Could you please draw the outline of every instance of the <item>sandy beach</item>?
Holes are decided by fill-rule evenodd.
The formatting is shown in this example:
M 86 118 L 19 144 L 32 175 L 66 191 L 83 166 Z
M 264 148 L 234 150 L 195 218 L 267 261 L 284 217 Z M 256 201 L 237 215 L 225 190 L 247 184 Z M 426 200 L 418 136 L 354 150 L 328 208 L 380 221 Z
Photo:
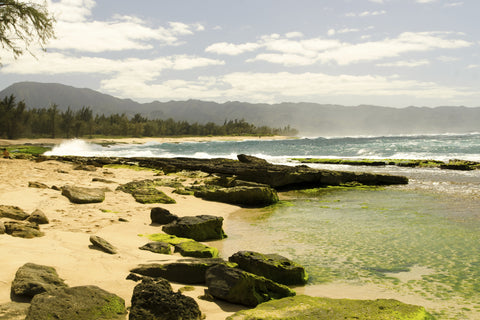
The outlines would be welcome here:
M 165 205 L 140 204 L 129 194 L 115 190 L 118 185 L 135 180 L 158 178 L 153 171 L 145 170 L 138 171 L 125 168 L 99 168 L 94 172 L 74 170 L 72 164 L 53 161 L 37 162 L 27 160 L 1 159 L 0 161 L 1 182 L 0 187 L 0 204 L 18 206 L 29 214 L 37 209 L 42 210 L 50 220 L 49 224 L 40 226 L 45 236 L 32 239 L 23 239 L 5 234 L 1 235 L 0 256 L 2 257 L 0 279 L 0 304 L 10 302 L 10 286 L 18 268 L 28 262 L 55 267 L 59 275 L 69 286 L 96 285 L 122 297 L 129 306 L 135 282 L 125 279 L 131 269 L 142 263 L 169 261 L 182 258 L 179 254 L 169 255 L 157 254 L 137 248 L 147 243 L 148 239 L 138 235 L 162 232 L 160 226 L 150 226 L 150 208 L 160 206 L 179 216 L 207 214 L 226 217 L 239 207 L 215 202 L 209 202 L 190 196 L 172 194 L 173 189 L 166 187 L 162 189 L 178 203 Z M 109 188 L 104 202 L 95 204 L 73 204 L 57 190 L 50 189 L 54 186 L 61 187 L 65 185 L 73 185 L 85 187 Z M 203 293 L 204 287 L 196 287 L 195 291 L 189 291 L 184 294 L 195 298 L 207 319 L 223 319 L 241 308 L 234 305 L 210 302 L 198 299 Z M 112 255 L 89 248 L 89 237 L 93 234 L 102 237 L 118 248 L 118 254 Z M 51 188 L 45 189 L 32 188 L 28 186 L 31 181 L 44 183 Z M 92 182 L 95 177 L 114 181 L 114 183 Z M 184 285 L 172 284 L 175 291 Z M 119 218 L 127 219 L 127 222 L 120 222 Z

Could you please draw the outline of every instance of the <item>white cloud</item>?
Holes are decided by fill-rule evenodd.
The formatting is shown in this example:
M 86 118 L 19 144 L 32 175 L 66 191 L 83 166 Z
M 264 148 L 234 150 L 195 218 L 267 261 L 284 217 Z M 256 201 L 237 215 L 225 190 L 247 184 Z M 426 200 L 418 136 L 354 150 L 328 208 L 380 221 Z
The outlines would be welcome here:
M 259 45 L 255 43 L 246 43 L 238 45 L 233 44 L 224 42 L 220 42 L 222 43 L 216 43 L 207 47 L 204 52 L 212 53 L 230 55 L 234 56 L 237 55 L 247 52 L 253 51 L 258 49 Z
M 480 68 L 480 65 L 478 64 L 471 64 L 467 66 L 467 69 L 475 69 Z
M 387 63 L 383 63 L 377 64 L 377 66 L 384 67 L 416 67 L 420 66 L 429 65 L 430 63 L 431 62 L 425 59 L 421 59 L 423 60 L 409 60 L 399 61 Z
M 376 16 L 383 15 L 387 13 L 385 10 L 381 10 L 379 11 L 364 11 L 359 13 L 351 12 L 344 15 L 347 17 L 363 17 Z
M 436 0 L 416 0 L 417 3 L 422 3 L 420 4 L 427 3 L 432 3 L 438 1 Z
M 447 3 L 443 6 L 448 7 L 454 7 L 463 6 L 464 4 L 464 2 L 449 2 L 451 3 Z

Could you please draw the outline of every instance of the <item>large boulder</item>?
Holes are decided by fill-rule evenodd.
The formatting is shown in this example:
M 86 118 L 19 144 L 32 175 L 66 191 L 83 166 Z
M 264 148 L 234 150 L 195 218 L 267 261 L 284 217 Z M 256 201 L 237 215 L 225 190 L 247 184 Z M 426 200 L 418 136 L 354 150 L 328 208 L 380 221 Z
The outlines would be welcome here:
M 267 206 L 275 203 L 279 201 L 278 195 L 275 189 L 268 187 L 262 187 L 236 186 L 238 187 L 199 190 L 194 193 L 195 196 L 207 200 L 239 205 L 258 207 Z
M 177 202 L 170 197 L 166 195 L 163 191 L 156 189 L 157 186 L 161 185 L 161 180 L 150 180 L 146 179 L 148 180 L 134 181 L 130 182 L 126 184 L 117 187 L 117 190 L 132 194 L 136 201 L 140 203 L 155 203 L 172 204 Z
M 180 261 L 164 264 L 153 263 L 147 264 L 143 264 L 131 270 L 132 273 L 155 278 L 164 278 L 170 281 L 186 284 L 204 284 L 206 271 L 211 267 L 220 264 L 226 264 L 227 262 L 222 259 L 217 258 L 215 259 L 183 259 Z
M 125 320 L 126 316 L 125 301 L 116 295 L 108 292 L 96 286 L 80 286 L 69 288 L 60 288 L 52 292 L 48 292 L 37 295 L 33 298 L 25 320 L 49 320 L 53 319 L 60 320 L 121 320 Z
M 179 292 L 174 292 L 171 287 L 168 281 L 164 279 L 151 279 L 145 278 L 134 289 L 131 301 L 131 306 L 129 320 L 202 320 L 202 315 L 198 305 L 194 299 L 186 296 Z
M 89 188 L 73 186 L 63 186 L 62 189 L 62 194 L 66 197 L 73 203 L 80 204 L 95 203 L 99 203 L 104 201 L 105 197 L 105 193 L 104 189 L 96 188 Z
M 237 263 L 239 268 L 248 272 L 259 275 L 279 283 L 287 285 L 302 285 L 306 283 L 308 279 L 308 276 L 304 267 L 294 262 L 287 258 L 277 254 L 266 254 L 250 251 L 239 251 L 230 257 L 229 261 Z
M 41 237 L 45 234 L 39 230 L 39 226 L 35 223 L 23 221 L 4 221 L 5 233 L 17 237 L 32 239 L 30 238 Z
M 182 217 L 175 221 L 162 227 L 163 231 L 168 234 L 193 239 L 197 241 L 218 240 L 222 239 L 226 237 L 222 227 L 224 218 L 210 215 L 200 215 L 198 216 L 192 216 Z
M 32 263 L 27 263 L 17 270 L 17 271 L 11 287 L 11 295 L 15 300 L 30 301 L 35 295 L 47 292 L 51 292 L 60 287 L 67 287 L 63 280 L 59 277 L 56 271 L 53 267 L 34 264 Z
M 240 269 L 230 267 L 225 265 L 219 264 L 208 269 L 206 273 L 206 284 L 208 288 L 208 293 L 214 297 L 223 300 L 233 303 L 244 305 L 250 307 L 254 307 L 261 303 L 274 299 L 279 299 L 290 296 L 294 296 L 295 292 L 288 287 L 274 282 L 266 278 L 249 273 Z
M 160 207 L 156 207 L 151 209 L 150 216 L 153 225 L 154 224 L 160 224 L 162 225 L 170 223 L 175 221 L 178 220 L 178 216 L 171 213 L 166 209 Z
M 0 218 L 7 218 L 15 220 L 24 220 L 28 218 L 29 216 L 30 215 L 20 208 L 16 206 L 4 205 L 0 205 Z
M 218 257 L 219 252 L 217 248 L 208 246 L 199 242 L 193 241 L 186 242 L 180 243 L 175 245 L 175 252 L 179 252 L 183 256 L 187 257 L 206 258 L 214 258 Z
M 42 210 L 37 209 L 25 220 L 38 224 L 48 224 L 49 222 L 49 221 L 45 214 Z
M 266 302 L 253 309 L 240 311 L 227 318 L 227 320 L 276 320 L 291 319 L 314 320 L 338 320 L 349 319 L 372 320 L 382 320 L 386 319 L 397 320 L 432 320 L 434 319 L 423 307 L 414 305 L 407 304 L 391 299 L 365 300 L 333 299 L 300 295 L 293 297 L 288 297 L 283 299 Z

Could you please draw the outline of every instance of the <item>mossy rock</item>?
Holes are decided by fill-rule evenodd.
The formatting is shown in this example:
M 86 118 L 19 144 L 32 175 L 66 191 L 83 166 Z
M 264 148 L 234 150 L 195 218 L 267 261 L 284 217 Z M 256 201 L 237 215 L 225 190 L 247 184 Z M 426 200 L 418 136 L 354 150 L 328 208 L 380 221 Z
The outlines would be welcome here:
M 226 238 L 226 235 L 223 229 L 223 217 L 208 215 L 200 215 L 198 216 L 192 216 L 182 217 L 177 220 L 162 227 L 162 231 L 172 235 L 189 238 L 199 241 L 220 240 Z
M 183 256 L 201 258 L 214 258 L 218 257 L 219 252 L 217 248 L 211 247 L 195 241 L 188 241 L 190 242 L 185 242 L 175 245 L 175 252 L 179 252 Z
M 179 237 L 176 236 L 163 233 L 156 233 L 158 234 L 153 234 L 145 235 L 143 235 L 149 239 L 149 240 L 157 242 L 164 242 L 172 245 L 176 245 L 185 242 L 193 242 L 194 240 L 189 238 L 185 238 Z
M 140 189 L 136 189 L 136 190 L 132 192 L 132 196 L 134 197 L 137 202 L 145 204 L 152 203 L 170 204 L 174 204 L 177 202 L 162 191 L 158 190 L 154 188 L 142 188 Z
M 271 301 L 259 305 L 253 309 L 240 311 L 227 318 L 227 320 L 261 320 L 265 319 L 274 320 L 338 320 L 343 319 L 378 320 L 430 320 L 434 319 L 423 307 L 414 305 L 407 304 L 391 299 L 365 300 L 335 299 L 299 295 Z
M 278 195 L 275 189 L 268 187 L 257 187 L 237 186 L 239 187 L 224 188 L 208 190 L 210 189 L 195 191 L 194 196 L 207 200 L 232 204 L 256 207 L 264 207 L 278 202 L 279 200 Z

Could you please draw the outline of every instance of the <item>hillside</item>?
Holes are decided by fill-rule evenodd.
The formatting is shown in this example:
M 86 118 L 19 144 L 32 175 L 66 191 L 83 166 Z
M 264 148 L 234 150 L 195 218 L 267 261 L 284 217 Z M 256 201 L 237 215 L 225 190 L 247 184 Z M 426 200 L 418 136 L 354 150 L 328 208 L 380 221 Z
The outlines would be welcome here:
M 385 135 L 480 132 L 480 108 L 454 107 L 442 107 L 432 108 L 420 107 L 396 108 L 373 106 L 345 106 L 308 103 L 255 104 L 238 102 L 217 103 L 197 100 L 141 103 L 128 99 L 121 99 L 89 89 L 82 89 L 64 85 L 29 82 L 20 82 L 0 91 L 0 99 L 13 94 L 19 100 L 24 100 L 28 108 L 47 108 L 53 103 L 58 105 L 59 110 L 65 110 L 70 106 L 74 111 L 88 105 L 97 114 L 125 113 L 131 115 L 139 113 L 150 118 L 171 118 L 175 120 L 201 123 L 212 122 L 222 125 L 225 120 L 241 119 L 259 126 L 282 127 L 288 125 L 298 129 L 302 135 L 321 136 L 360 135 Z

